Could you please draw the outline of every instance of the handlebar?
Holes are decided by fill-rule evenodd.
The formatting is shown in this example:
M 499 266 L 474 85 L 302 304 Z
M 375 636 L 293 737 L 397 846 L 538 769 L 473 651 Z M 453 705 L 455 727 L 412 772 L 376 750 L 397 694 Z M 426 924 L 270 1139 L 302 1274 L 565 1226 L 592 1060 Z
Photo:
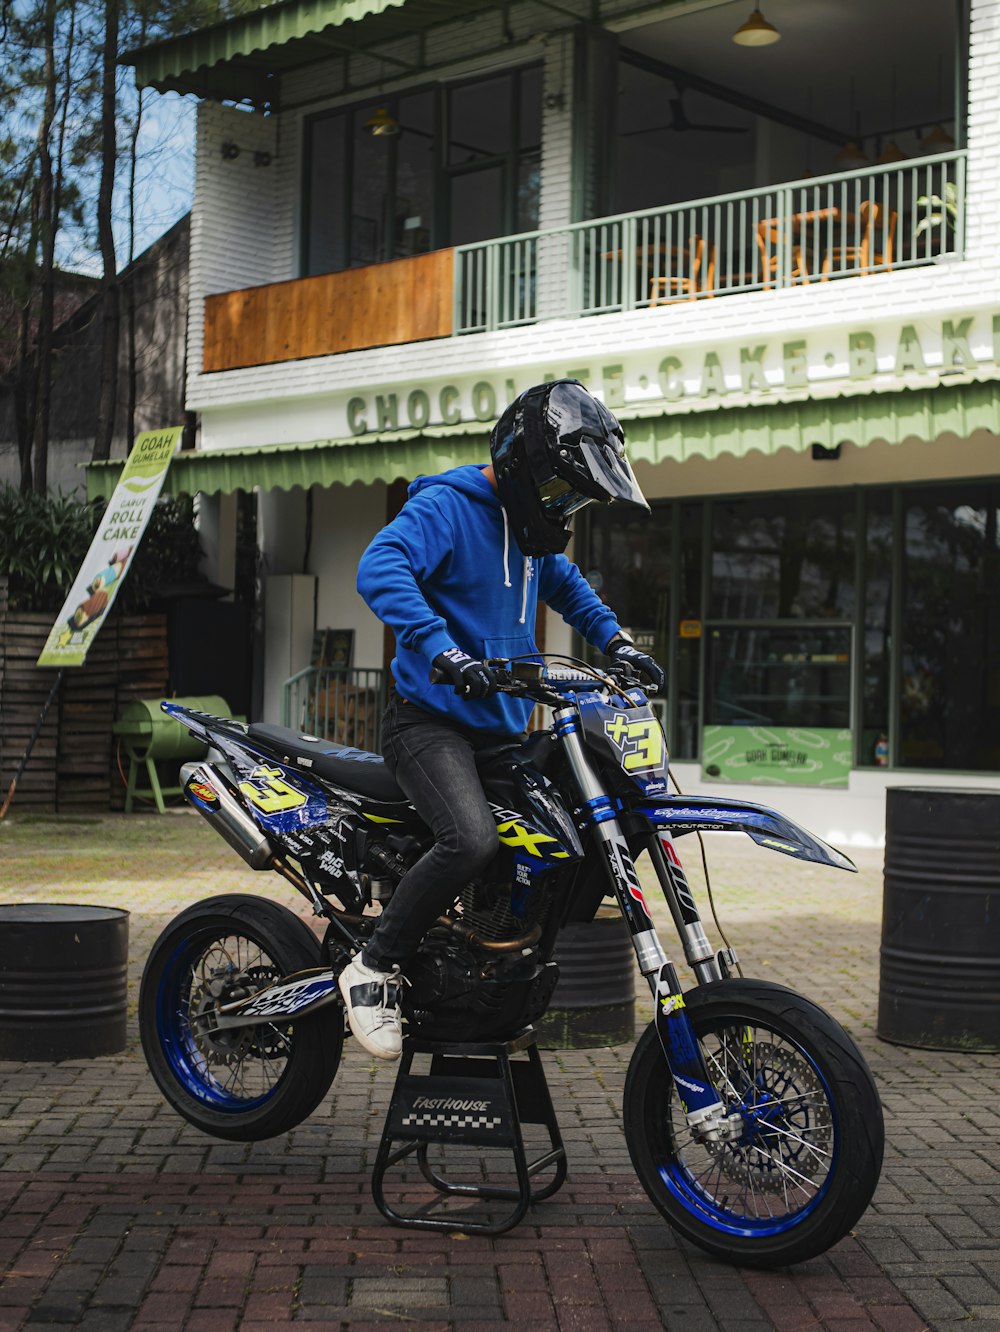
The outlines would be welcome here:
M 649 695 L 656 691 L 642 682 L 637 672 L 625 662 L 614 663 L 601 672 L 584 670 L 575 673 L 565 668 L 546 666 L 543 662 L 490 657 L 484 663 L 492 672 L 497 682 L 497 691 L 554 706 L 563 706 L 567 703 L 566 694 L 595 690 L 612 686 L 619 690 L 640 687 Z M 450 676 L 433 666 L 428 675 L 431 684 L 451 683 Z

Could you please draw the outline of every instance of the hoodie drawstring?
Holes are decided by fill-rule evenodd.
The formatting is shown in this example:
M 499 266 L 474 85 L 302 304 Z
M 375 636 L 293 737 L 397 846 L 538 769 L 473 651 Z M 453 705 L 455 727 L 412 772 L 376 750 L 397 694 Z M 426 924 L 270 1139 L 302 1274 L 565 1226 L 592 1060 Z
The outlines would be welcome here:
M 505 508 L 501 508 L 504 531 L 503 563 L 504 569 L 504 587 L 512 587 L 509 570 L 509 522 L 507 513 Z M 522 604 L 519 622 L 522 626 L 525 622 L 531 561 L 529 557 L 523 557 L 523 573 Z

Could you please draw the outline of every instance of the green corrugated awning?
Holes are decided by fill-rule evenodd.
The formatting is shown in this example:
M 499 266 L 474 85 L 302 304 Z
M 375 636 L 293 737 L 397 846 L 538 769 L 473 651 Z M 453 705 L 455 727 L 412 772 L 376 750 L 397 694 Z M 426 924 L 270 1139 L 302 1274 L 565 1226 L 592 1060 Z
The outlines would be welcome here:
M 770 455 L 783 448 L 804 452 L 815 443 L 828 448 L 846 442 L 862 447 L 880 439 L 895 445 L 909 438 L 931 441 L 946 433 L 964 437 L 981 428 L 1000 435 L 1000 382 L 994 381 L 956 383 L 932 388 L 866 394 L 670 415 L 621 411 L 629 454 L 633 460 L 655 463 L 699 457 L 712 458 L 724 454 L 742 456 L 755 450 Z
M 669 415 L 621 411 L 630 459 L 654 464 L 697 457 L 740 456 L 756 451 L 771 455 L 784 448 L 803 452 L 814 444 L 830 447 L 847 442 L 860 447 L 881 439 L 893 445 L 910 438 L 931 441 L 946 433 L 964 437 L 979 429 L 1000 435 L 1000 382 L 972 382 L 934 388 Z M 467 423 L 430 432 L 407 430 L 290 445 L 176 454 L 168 470 L 163 493 L 174 495 L 340 484 L 388 482 L 437 472 L 455 466 L 487 460 L 489 424 Z M 87 465 L 87 498 L 110 496 L 123 464 L 121 459 Z
M 287 490 L 315 485 L 387 482 L 429 474 L 464 464 L 488 461 L 489 425 L 472 423 L 442 429 L 431 436 L 417 430 L 403 430 L 343 439 L 322 440 L 294 445 L 280 445 L 206 452 L 194 450 L 177 453 L 169 466 L 162 494 L 230 493 L 254 488 Z M 87 498 L 110 497 L 123 466 L 123 459 L 87 464 Z
M 295 67 L 424 33 L 435 24 L 468 17 L 471 9 L 498 7 L 498 0 L 284 0 L 241 15 L 227 21 L 123 54 L 120 63 L 135 65 L 137 86 L 236 100 L 248 98 L 258 104 L 275 100 L 275 77 Z M 401 66 L 406 63 L 392 55 L 391 61 Z
M 389 70 L 402 75 L 421 68 L 385 45 L 422 35 L 438 24 L 467 20 L 473 13 L 492 10 L 504 13 L 510 0 L 283 0 L 204 28 L 124 53 L 120 63 L 135 66 L 137 85 L 225 100 L 250 100 L 258 106 L 275 103 L 277 77 L 289 70 L 336 56 L 368 52 L 379 46 L 378 59 Z M 538 0 L 562 25 L 593 21 L 592 5 L 578 3 L 578 14 L 564 0 Z M 665 5 L 680 0 L 637 0 L 628 13 L 659 13 Z

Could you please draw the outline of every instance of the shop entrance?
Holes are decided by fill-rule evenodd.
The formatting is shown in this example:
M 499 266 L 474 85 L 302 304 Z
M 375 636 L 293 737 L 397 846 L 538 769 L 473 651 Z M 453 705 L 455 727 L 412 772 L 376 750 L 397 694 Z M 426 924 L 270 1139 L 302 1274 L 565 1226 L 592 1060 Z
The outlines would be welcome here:
M 706 777 L 730 781 L 775 780 L 789 783 L 830 786 L 846 785 L 852 762 L 851 733 L 851 624 L 816 621 L 776 621 L 768 623 L 719 623 L 707 625 L 705 711 L 702 741 L 702 763 Z
M 668 670 L 668 697 L 658 703 L 674 760 L 698 760 L 706 780 L 743 781 L 758 779 L 816 785 L 845 785 L 851 768 L 987 772 L 1000 771 L 1000 482 L 971 479 L 939 484 L 838 489 L 654 502 L 652 519 L 620 519 L 613 510 L 590 511 L 576 548 L 581 570 L 627 628 Z

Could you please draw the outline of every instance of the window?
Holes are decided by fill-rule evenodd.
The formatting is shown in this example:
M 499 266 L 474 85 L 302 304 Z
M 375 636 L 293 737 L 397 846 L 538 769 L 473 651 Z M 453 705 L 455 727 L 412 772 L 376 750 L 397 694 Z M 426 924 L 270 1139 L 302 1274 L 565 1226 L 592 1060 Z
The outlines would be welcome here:
M 309 275 L 423 253 L 448 244 L 462 244 L 538 227 L 542 70 L 536 65 L 488 79 L 407 93 L 312 117 L 305 128 L 303 273 Z M 372 136 L 366 124 L 381 108 L 400 125 L 398 134 Z
M 891 649 L 892 625 L 893 498 L 890 490 L 868 492 L 865 497 L 865 516 L 863 620 L 861 627 L 862 666 L 860 711 L 861 729 L 857 758 L 860 766 L 887 766 L 889 762 Z
M 612 608 L 623 626 L 628 628 L 638 644 L 662 660 L 666 660 L 668 647 L 671 562 L 671 510 L 669 505 L 654 505 L 652 517 L 618 517 L 611 506 L 591 506 L 589 552 L 580 567 L 602 600 Z
M 711 618 L 719 619 L 851 618 L 854 606 L 854 499 L 848 492 L 791 493 L 717 502 L 713 508 L 713 537 Z
M 962 485 L 904 492 L 903 641 L 901 647 L 899 763 L 911 767 L 979 770 L 1000 769 L 1000 485 L 973 481 Z
M 796 742 L 808 765 L 816 758 L 801 739 L 807 731 L 825 732 L 832 765 L 821 779 L 842 786 L 852 759 L 844 734 L 853 725 L 853 761 L 858 765 L 975 772 L 1000 770 L 1000 481 L 969 481 L 931 486 L 881 487 L 653 503 L 652 519 L 630 518 L 613 507 L 589 508 L 577 545 L 579 567 L 626 627 L 669 669 L 670 694 L 654 703 L 663 716 L 674 760 L 701 758 L 711 776 L 711 744 L 734 744 L 733 728 L 801 732 Z M 805 768 L 779 780 L 813 780 Z M 733 780 L 746 779 L 731 767 L 723 772 Z

